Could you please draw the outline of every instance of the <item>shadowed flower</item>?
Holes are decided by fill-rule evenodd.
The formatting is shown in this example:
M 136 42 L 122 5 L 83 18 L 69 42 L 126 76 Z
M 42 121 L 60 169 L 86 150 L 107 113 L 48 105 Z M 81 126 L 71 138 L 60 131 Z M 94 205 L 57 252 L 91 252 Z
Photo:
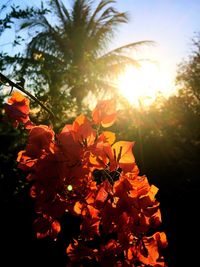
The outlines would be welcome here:
M 29 100 L 20 93 L 18 92 L 14 92 L 11 97 L 11 98 L 8 99 L 8 103 L 5 104 L 5 111 L 9 118 L 10 117 L 12 121 L 13 119 L 13 123 L 14 127 L 17 127 L 20 122 L 26 125 L 30 121 L 29 116 Z

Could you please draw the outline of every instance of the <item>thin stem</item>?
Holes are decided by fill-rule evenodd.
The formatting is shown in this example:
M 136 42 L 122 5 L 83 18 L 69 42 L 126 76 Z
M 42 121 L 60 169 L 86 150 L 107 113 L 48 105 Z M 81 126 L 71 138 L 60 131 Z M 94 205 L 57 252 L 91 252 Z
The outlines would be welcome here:
M 21 91 L 27 95 L 37 103 L 45 110 L 49 113 L 52 118 L 55 118 L 55 116 L 53 112 L 43 104 L 34 96 L 23 88 L 23 87 L 16 83 L 15 83 L 1 73 L 0 74 L 0 83 L 3 84 L 4 84 L 8 83 L 11 88 L 16 88 Z

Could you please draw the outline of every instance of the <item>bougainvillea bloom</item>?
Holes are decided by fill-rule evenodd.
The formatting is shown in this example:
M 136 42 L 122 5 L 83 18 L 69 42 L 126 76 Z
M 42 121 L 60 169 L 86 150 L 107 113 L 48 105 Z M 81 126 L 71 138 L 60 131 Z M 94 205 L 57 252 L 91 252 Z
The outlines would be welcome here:
M 27 154 L 33 156 L 33 155 L 37 157 L 41 155 L 42 151 L 49 152 L 53 151 L 53 147 L 54 133 L 52 129 L 45 125 L 41 125 L 32 127 L 29 133 L 28 142 L 26 149 Z
M 103 101 L 99 101 L 92 113 L 93 120 L 95 124 L 100 124 L 104 127 L 109 127 L 115 122 L 116 118 L 116 109 L 114 100 L 101 100 Z
M 10 117 L 13 122 L 14 127 L 17 127 L 20 122 L 24 124 L 28 123 L 30 121 L 29 116 L 29 100 L 25 97 L 19 92 L 13 92 L 11 97 L 8 99 L 8 103 L 5 104 L 5 108 L 6 114 Z
M 133 148 L 134 142 L 126 141 L 115 141 L 115 134 L 109 130 L 100 132 L 100 126 L 107 127 L 111 126 L 117 117 L 113 100 L 108 100 L 99 102 L 92 113 L 93 122 L 83 114 L 77 117 L 72 124 L 66 124 L 59 134 L 55 135 L 53 129 L 45 125 L 32 126 L 29 132 L 26 148 L 17 155 L 18 167 L 27 172 L 27 179 L 31 184 L 30 195 L 34 200 L 37 217 L 34 222 L 34 229 L 38 238 L 44 238 L 49 236 L 55 240 L 62 231 L 60 220 L 67 213 L 74 218 L 79 218 L 79 230 L 67 243 L 66 251 L 69 261 L 67 266 L 106 266 L 115 267 L 120 266 L 143 267 L 147 266 L 162 267 L 166 266 L 160 251 L 167 246 L 166 234 L 157 232 L 149 237 L 148 233 L 153 231 L 161 222 L 161 215 L 156 195 L 159 190 L 156 186 L 149 184 L 147 177 L 139 175 L 139 170 L 133 154 Z M 29 119 L 28 114 L 28 100 L 22 96 L 14 94 L 6 107 L 8 115 L 18 122 L 26 123 Z M 67 228 L 69 223 L 66 219 L 65 225 Z

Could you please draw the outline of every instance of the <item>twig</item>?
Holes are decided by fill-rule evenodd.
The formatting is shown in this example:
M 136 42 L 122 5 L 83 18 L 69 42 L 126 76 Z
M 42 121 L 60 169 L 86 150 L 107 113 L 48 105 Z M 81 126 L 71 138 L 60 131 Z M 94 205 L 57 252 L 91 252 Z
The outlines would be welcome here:
M 37 103 L 45 110 L 50 114 L 52 118 L 55 118 L 55 116 L 53 112 L 43 104 L 34 96 L 23 88 L 23 87 L 16 83 L 12 81 L 1 73 L 0 74 L 0 83 L 4 84 L 7 83 L 8 83 L 11 88 L 16 88 L 21 91 L 27 95 Z

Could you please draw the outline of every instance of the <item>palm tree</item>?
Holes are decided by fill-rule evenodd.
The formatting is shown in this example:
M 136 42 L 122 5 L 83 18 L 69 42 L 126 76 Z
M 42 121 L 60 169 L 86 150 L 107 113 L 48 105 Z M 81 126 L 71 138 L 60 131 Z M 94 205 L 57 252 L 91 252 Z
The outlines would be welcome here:
M 38 79 L 37 73 L 39 74 L 44 84 L 46 83 L 48 89 L 48 93 L 51 98 L 53 105 L 58 105 L 59 101 L 66 95 L 69 99 L 75 100 L 80 111 L 82 100 L 90 92 L 96 93 L 108 92 L 112 92 L 114 88 L 110 81 L 112 76 L 116 76 L 127 64 L 138 64 L 135 60 L 127 56 L 127 50 L 137 47 L 147 42 L 138 42 L 125 45 L 109 52 L 105 51 L 114 34 L 116 29 L 120 24 L 128 22 L 128 18 L 127 13 L 117 11 L 113 6 L 117 2 L 114 0 L 101 0 L 95 7 L 93 1 L 87 0 L 74 0 L 71 9 L 67 8 L 61 0 L 53 0 L 48 2 L 51 12 L 55 17 L 53 22 L 52 16 L 35 13 L 32 17 L 22 21 L 19 29 L 37 29 L 37 31 L 31 39 L 27 46 L 25 60 L 22 61 L 22 71 L 30 76 L 30 71 Z

